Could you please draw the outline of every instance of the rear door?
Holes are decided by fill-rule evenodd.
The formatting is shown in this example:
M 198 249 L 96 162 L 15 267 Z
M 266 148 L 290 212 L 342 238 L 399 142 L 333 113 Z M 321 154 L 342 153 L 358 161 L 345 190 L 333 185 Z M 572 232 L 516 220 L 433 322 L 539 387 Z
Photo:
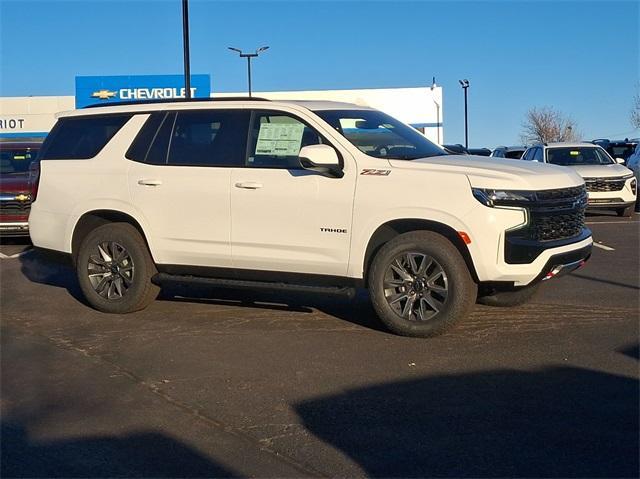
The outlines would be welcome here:
M 144 152 L 145 141 L 135 142 L 127 155 L 133 157 L 129 171 L 129 185 L 133 203 L 141 212 L 149 226 L 156 261 L 165 264 L 229 267 L 231 263 L 230 230 L 230 179 L 232 168 L 244 163 L 249 116 L 247 109 L 179 110 L 161 115 L 154 114 L 146 123 L 152 123 L 146 131 L 144 126 L 139 135 L 152 137 L 149 148 Z
M 300 168 L 298 155 L 300 147 L 328 142 L 316 129 L 295 115 L 279 111 L 255 110 L 253 115 L 245 168 L 234 168 L 231 179 L 232 235 L 232 247 L 233 267 L 243 269 L 346 276 L 350 245 L 353 202 L 356 177 L 352 159 L 345 150 L 339 152 L 345 162 L 343 178 L 328 177 Z

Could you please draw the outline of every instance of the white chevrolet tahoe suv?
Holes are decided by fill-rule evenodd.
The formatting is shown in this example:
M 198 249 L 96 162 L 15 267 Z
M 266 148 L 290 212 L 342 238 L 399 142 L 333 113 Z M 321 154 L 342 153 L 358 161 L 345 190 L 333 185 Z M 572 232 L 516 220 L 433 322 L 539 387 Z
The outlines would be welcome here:
M 85 299 L 100 312 L 125 313 L 140 310 L 154 300 L 164 282 L 171 280 L 239 288 L 260 287 L 309 291 L 351 293 L 360 285 L 368 288 L 374 308 L 387 327 L 400 335 L 436 336 L 468 313 L 476 301 L 502 307 L 526 302 L 541 281 L 577 268 L 589 258 L 592 244 L 591 233 L 583 224 L 587 195 L 582 177 L 567 168 L 519 161 L 448 155 L 412 128 L 379 111 L 346 103 L 235 99 L 127 104 L 89 108 L 60 114 L 40 153 L 29 226 L 35 246 L 71 254 Z

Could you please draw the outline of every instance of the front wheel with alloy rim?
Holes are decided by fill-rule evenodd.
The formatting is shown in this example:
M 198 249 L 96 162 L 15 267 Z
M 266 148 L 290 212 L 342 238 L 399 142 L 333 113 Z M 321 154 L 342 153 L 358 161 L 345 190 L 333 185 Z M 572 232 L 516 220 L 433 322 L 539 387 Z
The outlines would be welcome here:
M 467 315 L 475 303 L 477 288 L 459 251 L 448 239 L 434 232 L 417 231 L 399 235 L 383 246 L 374 258 L 369 276 L 369 288 L 374 308 L 384 324 L 395 333 L 408 336 L 424 337 L 435 336 L 442 333 L 460 319 Z
M 81 244 L 77 255 L 76 272 L 81 289 L 88 303 L 99 311 L 110 313 L 126 313 L 141 310 L 156 298 L 160 289 L 150 281 L 157 271 L 144 240 L 136 228 L 127 223 L 109 223 L 96 228 L 85 237 Z

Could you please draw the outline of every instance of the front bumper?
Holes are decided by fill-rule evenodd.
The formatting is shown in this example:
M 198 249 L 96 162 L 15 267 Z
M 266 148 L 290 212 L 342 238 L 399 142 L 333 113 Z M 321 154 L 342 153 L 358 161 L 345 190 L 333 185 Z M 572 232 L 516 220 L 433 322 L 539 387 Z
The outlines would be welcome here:
M 613 198 L 615 199 L 599 200 L 590 201 L 587 208 L 588 210 L 601 209 L 616 209 L 625 208 L 631 206 L 635 204 L 636 200 L 630 201 L 620 201 L 623 199 L 617 198 Z
M 505 234 L 504 258 L 506 263 L 511 264 L 527 264 L 533 262 L 544 250 L 552 250 L 563 246 L 575 244 L 591 237 L 591 231 L 584 226 L 578 236 L 558 240 L 546 241 L 536 241 L 523 238 L 517 235 Z
M 541 281 L 545 281 L 549 279 L 562 276 L 571 272 L 577 269 L 585 264 L 591 256 L 592 244 L 574 251 L 554 255 L 549 258 L 542 271 L 532 282 L 532 284 Z
M 27 221 L 14 221 L 8 222 L 4 221 L 0 221 L 0 235 L 5 236 L 25 236 L 29 235 L 29 226 Z
M 623 208 L 634 204 L 636 200 L 637 190 L 638 185 L 635 177 L 627 179 L 621 189 L 612 191 L 588 191 L 588 209 L 614 209 Z

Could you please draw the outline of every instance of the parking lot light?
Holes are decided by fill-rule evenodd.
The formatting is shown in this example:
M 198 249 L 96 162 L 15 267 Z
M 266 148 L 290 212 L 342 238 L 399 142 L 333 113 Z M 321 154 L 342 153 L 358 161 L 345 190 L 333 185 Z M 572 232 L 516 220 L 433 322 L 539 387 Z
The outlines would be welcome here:
M 264 46 L 259 48 L 253 53 L 245 53 L 240 49 L 233 47 L 228 47 L 228 49 L 237 52 L 241 58 L 247 58 L 248 76 L 248 94 L 250 98 L 252 95 L 251 70 L 251 58 L 258 57 L 260 53 L 269 49 L 269 46 Z
M 459 80 L 459 82 L 464 91 L 464 111 L 465 133 L 465 148 L 469 149 L 468 148 L 468 100 L 467 91 L 470 84 L 468 79 Z

